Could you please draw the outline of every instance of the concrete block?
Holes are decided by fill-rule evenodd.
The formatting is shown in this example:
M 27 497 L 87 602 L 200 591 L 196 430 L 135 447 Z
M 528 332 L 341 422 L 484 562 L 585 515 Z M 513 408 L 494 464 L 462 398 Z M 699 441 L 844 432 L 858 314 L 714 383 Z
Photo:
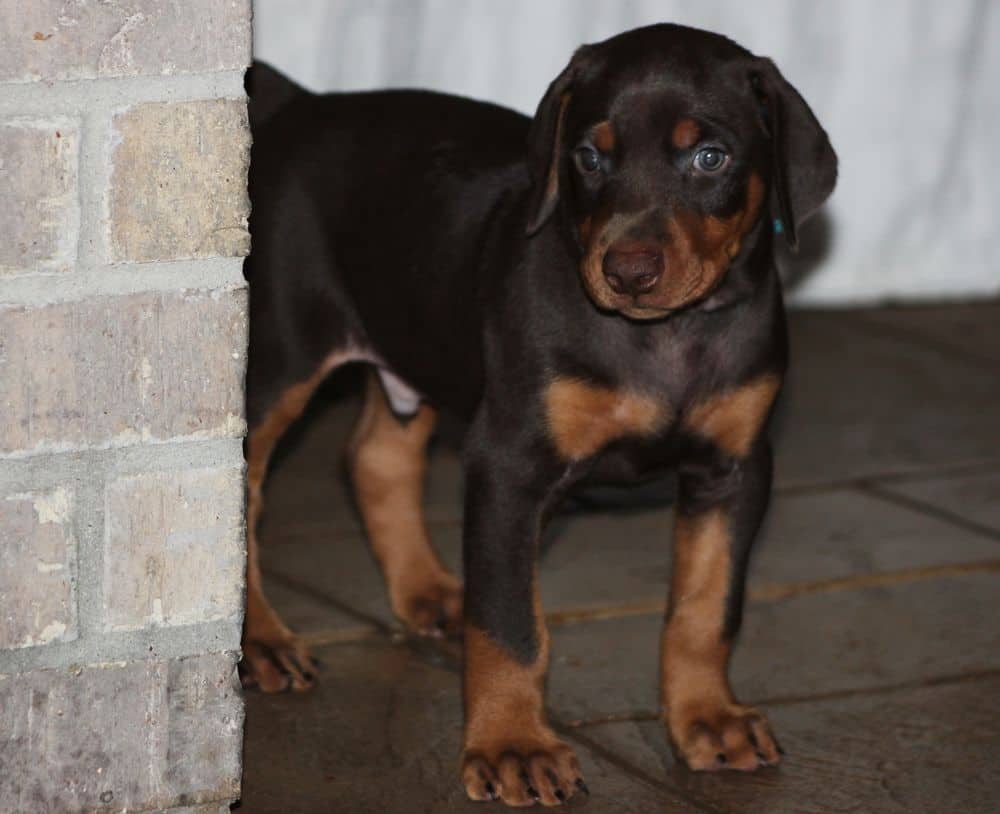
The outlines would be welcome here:
M 0 77 L 0 81 L 22 81 L 188 73 L 239 69 L 250 63 L 250 0 L 102 0 L 96 3 L 85 0 L 0 0 Z
M 79 141 L 77 122 L 62 118 L 16 119 L 0 121 L 0 236 L 0 276 L 25 271 L 67 271 L 74 265 L 80 219 L 77 190 Z
M 240 437 L 245 432 L 243 391 L 246 341 L 246 289 L 209 292 L 151 292 L 120 297 L 102 297 L 41 307 L 12 306 L 0 310 L 0 412 L 7 417 L 0 438 L 0 454 L 71 450 L 93 446 L 119 446 L 136 442 L 184 437 Z
M 0 812 L 50 812 L 138 811 L 200 806 L 239 797 L 243 715 L 242 701 L 232 654 L 212 654 L 182 659 L 104 664 L 0 677 L 0 764 L 3 768 L 3 781 L 0 785 Z
M 110 258 L 114 261 L 147 261 L 222 256 L 241 256 L 249 253 L 247 173 L 250 141 L 245 100 L 221 100 L 175 103 L 150 103 L 133 106 L 115 117 L 112 182 L 110 193 Z
M 121 478 L 109 484 L 105 496 L 104 603 L 106 628 L 114 630 L 201 623 L 224 619 L 237 620 L 241 612 L 245 558 L 244 537 L 244 488 L 242 470 L 230 469 L 199 469 L 177 472 L 155 472 Z
M 0 648 L 19 648 L 75 639 L 77 634 L 75 584 L 76 542 L 73 527 L 73 493 L 64 487 L 35 494 L 22 493 L 0 497 Z

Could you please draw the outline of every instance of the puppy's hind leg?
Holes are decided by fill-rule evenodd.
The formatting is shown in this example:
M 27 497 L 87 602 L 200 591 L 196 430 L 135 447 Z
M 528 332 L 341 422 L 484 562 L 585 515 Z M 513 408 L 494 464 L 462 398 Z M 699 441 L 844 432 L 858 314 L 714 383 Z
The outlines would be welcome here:
M 372 548 L 384 574 L 393 611 L 407 626 L 425 635 L 458 632 L 461 623 L 462 589 L 459 580 L 444 567 L 432 547 L 425 526 L 422 505 L 427 446 L 436 418 L 434 410 L 422 403 L 412 418 L 402 421 L 392 411 L 376 374 L 373 370 L 368 377 L 364 408 L 357 422 L 348 450 L 348 462 L 357 501 Z
M 298 419 L 315 390 L 336 367 L 359 358 L 358 354 L 350 351 L 337 351 L 328 355 L 311 376 L 284 388 L 257 423 L 253 425 L 247 439 L 247 555 L 247 602 L 242 645 L 243 657 L 240 667 L 241 676 L 245 686 L 258 686 L 263 692 L 280 692 L 290 688 L 298 692 L 312 687 L 315 666 L 307 647 L 282 621 L 264 594 L 259 561 L 257 530 L 263 499 L 262 488 L 271 454 L 287 428 Z

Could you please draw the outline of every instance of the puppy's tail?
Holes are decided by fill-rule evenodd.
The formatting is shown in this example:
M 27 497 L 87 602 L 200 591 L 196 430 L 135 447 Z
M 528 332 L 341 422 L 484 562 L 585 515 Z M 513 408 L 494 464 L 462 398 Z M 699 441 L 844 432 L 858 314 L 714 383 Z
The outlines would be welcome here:
M 258 128 L 289 102 L 301 96 L 308 95 L 308 91 L 301 87 L 266 63 L 255 61 L 246 73 L 244 83 L 249 99 L 248 109 L 252 129 Z

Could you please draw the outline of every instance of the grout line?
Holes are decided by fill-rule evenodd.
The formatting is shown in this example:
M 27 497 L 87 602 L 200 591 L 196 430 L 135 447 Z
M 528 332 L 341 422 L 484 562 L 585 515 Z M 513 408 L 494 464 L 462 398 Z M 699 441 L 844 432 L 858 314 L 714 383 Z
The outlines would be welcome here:
M 748 599 L 751 603 L 771 603 L 810 595 L 834 593 L 857 589 L 881 587 L 973 573 L 991 573 L 1000 572 L 1000 559 L 967 563 L 956 563 L 820 580 L 769 584 L 749 588 Z M 546 621 L 554 627 L 571 625 L 582 622 L 602 621 L 639 616 L 658 615 L 665 613 L 666 599 L 658 598 L 625 603 L 582 606 L 546 613 Z
M 925 502 L 919 499 L 904 495 L 884 488 L 881 484 L 865 481 L 858 484 L 856 488 L 865 493 L 889 503 L 904 507 L 955 526 L 969 532 L 1000 543 L 1000 530 L 968 519 L 949 510 Z
M 694 795 L 664 780 L 657 779 L 641 769 L 633 765 L 626 759 L 578 730 L 567 726 L 551 715 L 549 723 L 556 732 L 582 745 L 590 751 L 596 754 L 604 761 L 614 766 L 632 778 L 655 790 L 663 792 L 671 796 L 682 800 L 694 808 L 707 814 L 726 814 L 725 809 L 721 809 Z
M 354 626 L 354 627 L 316 631 L 311 633 L 300 634 L 299 638 L 304 644 L 314 647 L 362 642 L 381 634 L 382 632 L 370 626 Z
M 88 635 L 66 642 L 54 642 L 41 647 L 31 647 L 0 651 L 0 675 L 15 675 L 37 670 L 65 670 L 74 665 L 82 666 L 120 661 L 166 660 L 187 657 L 205 652 L 238 652 L 242 625 L 236 619 L 229 618 L 208 622 L 202 622 L 186 625 L 103 632 L 98 635 Z
M 130 106 L 148 103 L 169 103 L 227 98 L 246 99 L 243 80 L 244 68 L 184 74 L 107 77 L 4 83 L 0 88 L 0 117 L 4 118 L 83 114 L 92 110 L 102 115 Z
M 242 289 L 247 286 L 242 271 L 243 257 L 231 258 L 208 258 L 108 265 L 88 258 L 78 261 L 72 272 L 33 273 L 19 274 L 0 281 L 0 304 L 6 307 L 38 307 L 81 300 L 85 298 L 115 297 L 156 292 L 174 294 L 190 291 L 204 291 L 219 292 Z M 89 245 L 92 241 L 81 237 L 81 244 L 89 244 L 80 250 L 81 259 L 85 252 L 92 256 L 100 250 Z M 92 236 L 97 234 L 97 226 L 84 224 Z
M 566 626 L 582 622 L 603 621 L 656 614 L 661 615 L 666 611 L 666 598 L 633 601 L 625 603 L 607 604 L 582 605 L 567 609 L 547 612 L 545 618 L 548 625 L 554 627 Z
M 793 483 L 785 485 L 776 485 L 772 491 L 776 495 L 817 494 L 827 492 L 861 488 L 865 485 L 876 481 L 881 484 L 915 482 L 995 472 L 1000 465 L 1000 458 L 986 458 L 979 461 L 959 463 L 942 467 L 933 465 L 923 467 L 877 473 L 863 476 L 837 480 Z
M 346 603 L 295 578 L 283 573 L 266 568 L 261 568 L 267 578 L 320 603 L 333 608 L 364 623 L 370 628 L 374 628 L 383 635 L 390 637 L 395 635 L 396 631 L 392 626 L 376 616 L 361 611 Z
M 899 692 L 976 683 L 1000 677 L 1000 669 L 989 669 L 969 673 L 948 675 L 867 687 L 855 687 L 812 694 L 755 698 L 748 701 L 751 706 L 773 708 L 808 703 L 824 702 L 893 694 Z M 643 723 L 660 721 L 662 716 L 657 712 L 646 710 L 638 710 L 630 712 L 617 713 L 590 719 L 573 721 L 566 724 L 572 731 L 619 723 Z
M 857 589 L 883 587 L 945 577 L 958 576 L 974 573 L 1000 573 L 1000 559 L 965 563 L 956 563 L 850 576 L 841 578 L 781 584 L 764 585 L 749 591 L 750 602 L 770 603 L 809 595 L 834 593 Z
M 796 704 L 839 700 L 860 697 L 884 695 L 905 691 L 965 684 L 994 679 L 1000 677 L 1000 669 L 987 669 L 967 673 L 946 675 L 900 682 L 893 684 L 848 688 L 807 695 L 755 699 L 754 704 L 771 707 L 796 705 Z
M 87 448 L 41 451 L 17 457 L 0 454 L 0 491 L 29 491 L 57 487 L 71 481 L 85 481 L 101 477 L 119 477 L 134 474 L 195 468 L 223 468 L 244 466 L 241 437 L 197 438 L 188 435 L 169 439 L 156 439 L 139 444 L 105 445 Z
M 659 713 L 647 710 L 633 710 L 628 712 L 612 713 L 598 717 L 585 719 L 577 719 L 566 722 L 566 726 L 573 731 L 585 728 L 623 723 L 643 723 L 663 720 Z

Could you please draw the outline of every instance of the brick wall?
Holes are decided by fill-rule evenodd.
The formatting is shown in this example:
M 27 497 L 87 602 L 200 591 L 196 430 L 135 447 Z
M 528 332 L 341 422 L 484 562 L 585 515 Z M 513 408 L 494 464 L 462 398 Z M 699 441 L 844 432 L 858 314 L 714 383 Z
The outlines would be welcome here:
M 242 76 L 250 51 L 250 0 L 0 0 L 0 812 L 154 811 L 220 812 L 239 794 L 243 709 L 236 676 L 244 579 L 243 400 L 247 312 L 240 258 L 248 251 L 246 181 L 249 139 Z

